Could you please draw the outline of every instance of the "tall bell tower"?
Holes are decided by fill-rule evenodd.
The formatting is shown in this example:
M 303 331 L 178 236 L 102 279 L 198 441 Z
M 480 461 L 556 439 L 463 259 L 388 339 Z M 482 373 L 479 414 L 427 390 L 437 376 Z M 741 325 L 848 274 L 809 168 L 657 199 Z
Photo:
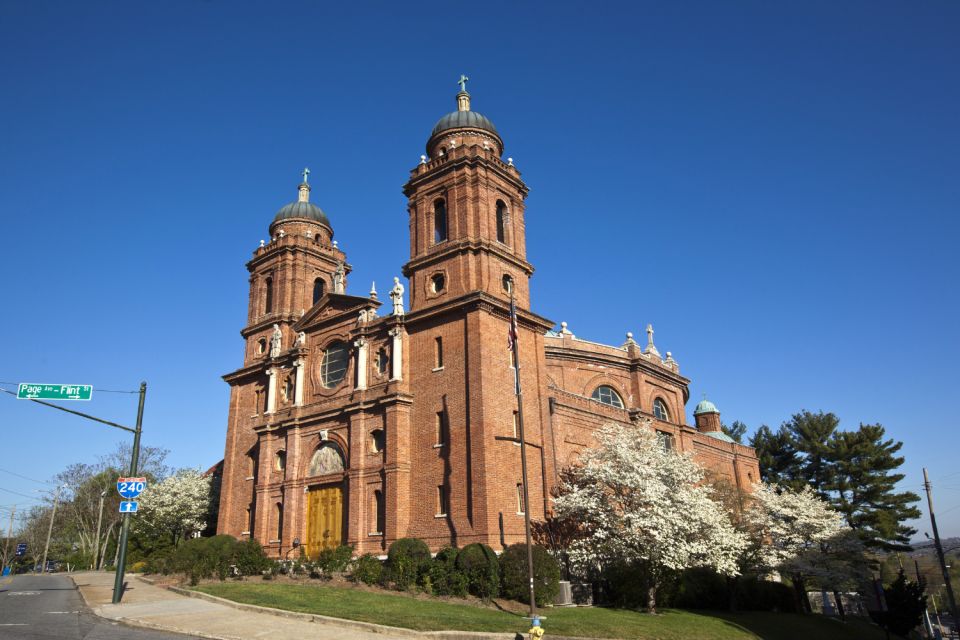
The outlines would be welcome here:
M 433 129 L 426 146 L 426 152 L 403 189 L 408 201 L 411 246 L 410 259 L 402 271 L 410 280 L 410 308 L 414 311 L 450 301 L 478 290 L 506 301 L 514 289 L 518 308 L 529 308 L 529 278 L 534 268 L 526 261 L 524 203 L 528 190 L 511 160 L 502 161 L 503 142 L 493 123 L 480 113 L 471 110 L 471 96 L 466 90 L 467 77 L 461 76 L 460 91 L 456 96 L 457 110 L 442 117 Z

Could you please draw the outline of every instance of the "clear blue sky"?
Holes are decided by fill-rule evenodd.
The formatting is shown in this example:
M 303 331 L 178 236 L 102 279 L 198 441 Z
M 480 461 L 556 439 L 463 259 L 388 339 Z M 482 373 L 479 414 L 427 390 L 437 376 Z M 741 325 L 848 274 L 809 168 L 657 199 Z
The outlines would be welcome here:
M 958 444 L 957 234 L 960 230 L 959 3 L 865 2 L 487 3 L 147 2 L 78 3 L 4 0 L 0 5 L 0 198 L 5 284 L 0 381 L 81 382 L 119 391 L 149 381 L 144 442 L 169 448 L 174 465 L 207 467 L 222 457 L 229 389 L 219 376 L 241 365 L 249 258 L 279 206 L 295 199 L 300 169 L 310 166 L 314 200 L 326 211 L 354 269 L 348 291 L 363 294 L 375 279 L 382 292 L 408 256 L 408 222 L 401 190 L 437 118 L 453 109 L 458 75 L 468 74 L 474 108 L 494 120 L 531 191 L 526 216 L 534 309 L 585 338 L 615 344 L 653 322 L 660 351 L 671 350 L 692 382 L 690 410 L 705 391 L 726 420 L 776 426 L 800 409 L 833 411 L 847 428 L 878 421 L 905 444 L 907 487 L 919 492 L 923 465 L 930 468 L 945 534 L 960 535 Z M 0 505 L 23 504 L 37 485 L 7 472 L 44 480 L 71 462 L 96 459 L 125 434 L 15 399 L 0 397 Z M 98 393 L 81 408 L 118 421 L 134 421 L 135 396 Z

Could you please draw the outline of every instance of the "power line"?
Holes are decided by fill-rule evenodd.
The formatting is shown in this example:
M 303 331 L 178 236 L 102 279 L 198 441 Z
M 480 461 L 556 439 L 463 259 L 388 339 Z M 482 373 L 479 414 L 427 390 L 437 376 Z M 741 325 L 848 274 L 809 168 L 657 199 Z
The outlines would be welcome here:
M 6 473 L 23 479 L 31 481 L 36 483 L 45 485 L 54 484 L 48 481 L 42 481 L 31 478 L 5 469 L 0 468 L 0 472 Z
M 34 496 L 22 493 L 12 490 L 0 487 L 0 491 L 3 491 L 20 496 L 33 500 L 41 501 Z

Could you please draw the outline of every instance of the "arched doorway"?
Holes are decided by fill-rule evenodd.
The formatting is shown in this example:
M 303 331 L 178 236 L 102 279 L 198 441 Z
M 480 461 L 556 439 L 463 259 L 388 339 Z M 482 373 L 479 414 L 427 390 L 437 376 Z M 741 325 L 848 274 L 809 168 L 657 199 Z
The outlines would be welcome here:
M 321 482 L 308 488 L 307 497 L 307 521 L 305 545 L 305 553 L 313 560 L 322 550 L 335 548 L 343 544 L 344 514 L 345 506 L 343 492 L 344 482 L 342 476 L 345 468 L 343 456 L 336 444 L 326 441 L 314 453 L 309 464 L 307 477 L 321 477 Z M 322 482 L 328 478 L 334 481 Z

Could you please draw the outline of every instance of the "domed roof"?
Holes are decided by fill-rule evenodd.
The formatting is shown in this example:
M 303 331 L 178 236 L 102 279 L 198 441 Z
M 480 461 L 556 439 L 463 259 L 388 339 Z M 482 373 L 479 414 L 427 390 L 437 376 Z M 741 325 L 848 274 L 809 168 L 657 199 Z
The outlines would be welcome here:
M 466 110 L 460 110 L 449 113 L 441 118 L 432 130 L 431 137 L 435 136 L 444 131 L 459 128 L 469 128 L 485 130 L 495 135 L 499 138 L 499 134 L 495 126 L 489 119 L 478 112 Z
M 298 218 L 304 218 L 309 219 L 324 225 L 330 228 L 330 222 L 326 215 L 319 207 L 312 203 L 301 201 L 296 201 L 283 206 L 276 215 L 273 221 L 274 223 L 289 219 Z
M 717 407 L 711 402 L 705 399 L 698 403 L 694 411 L 694 415 L 709 413 L 719 413 Z

